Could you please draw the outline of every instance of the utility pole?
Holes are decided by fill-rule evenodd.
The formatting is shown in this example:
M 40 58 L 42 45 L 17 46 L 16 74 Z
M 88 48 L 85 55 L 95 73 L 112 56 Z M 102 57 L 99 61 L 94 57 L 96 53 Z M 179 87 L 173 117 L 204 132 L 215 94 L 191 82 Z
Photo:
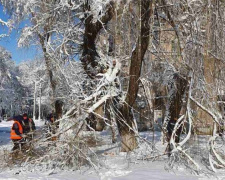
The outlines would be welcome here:
M 42 84 L 40 82 L 40 88 L 39 101 L 39 115 L 38 120 L 41 120 L 41 103 L 42 89 Z
M 34 90 L 34 98 L 33 111 L 33 120 L 35 120 L 35 116 L 36 104 L 36 81 L 33 83 L 35 83 Z

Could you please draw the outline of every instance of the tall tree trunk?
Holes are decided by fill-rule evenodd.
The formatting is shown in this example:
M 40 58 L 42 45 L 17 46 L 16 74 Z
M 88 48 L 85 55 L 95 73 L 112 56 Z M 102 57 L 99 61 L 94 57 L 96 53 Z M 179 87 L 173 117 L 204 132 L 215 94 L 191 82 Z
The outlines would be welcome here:
M 93 79 L 97 73 L 101 72 L 101 67 L 98 67 L 98 69 L 96 69 L 98 65 L 98 63 L 97 59 L 99 56 L 97 52 L 95 43 L 97 36 L 102 28 L 111 20 L 114 14 L 114 1 L 110 1 L 107 7 L 107 9 L 104 16 L 102 17 L 100 21 L 94 22 L 93 21 L 93 15 L 87 14 L 84 21 L 85 31 L 83 37 L 83 43 L 82 47 L 83 53 L 82 51 L 81 61 L 86 72 L 88 76 L 92 78 Z M 90 6 L 87 1 L 84 5 L 84 10 L 85 12 L 90 10 Z
M 58 115 L 59 113 L 60 115 L 60 111 L 58 112 L 57 110 L 61 108 L 56 108 L 56 91 L 57 83 L 54 77 L 54 64 L 48 52 L 48 50 L 46 46 L 49 42 L 52 34 L 51 31 L 54 22 L 54 18 L 48 18 L 46 23 L 43 28 L 44 33 L 43 34 L 37 33 L 37 35 L 39 39 L 43 53 L 45 61 L 46 68 L 47 74 L 49 77 L 50 85 L 52 92 L 51 99 L 52 113 L 55 113 L 57 117 Z M 51 1 L 44 3 L 44 0 L 41 4 L 42 9 L 43 13 L 49 11 L 48 6 L 47 8 L 48 3 L 57 3 L 53 0 L 52 2 Z M 33 19 L 32 23 L 35 25 L 37 24 L 35 13 L 31 12 Z
M 55 21 L 56 23 L 56 17 L 48 17 L 46 20 L 45 24 L 43 26 L 43 33 L 37 32 L 38 37 L 40 42 L 44 57 L 45 61 L 46 69 L 48 77 L 49 75 L 50 87 L 52 91 L 51 100 L 51 109 L 53 114 L 54 112 L 58 120 L 62 115 L 62 103 L 58 103 L 56 97 L 56 89 L 58 85 L 55 77 L 54 74 L 56 70 L 55 66 L 53 65 L 55 64 L 52 60 L 48 51 L 48 49 L 46 45 L 50 42 L 52 34 L 52 29 L 54 26 Z M 40 2 L 41 12 L 44 13 L 45 13 L 49 11 L 49 6 L 50 8 L 52 4 L 58 3 L 58 1 L 56 0 L 49 0 L 43 1 L 43 0 Z M 35 25 L 37 25 L 37 18 L 35 13 L 33 12 L 31 12 L 31 14 L 33 18 L 32 23 Z
M 184 106 L 182 98 L 183 98 L 187 90 L 188 81 L 182 77 L 177 74 L 174 74 L 174 81 L 169 85 L 168 89 L 173 92 L 172 95 L 170 95 L 168 102 L 169 106 L 167 109 L 168 113 L 166 117 L 168 117 L 164 122 L 164 128 L 167 128 L 167 140 L 170 141 L 170 140 L 174 126 L 177 120 L 178 120 L 180 116 L 183 112 L 181 112 Z M 180 34 L 178 30 L 177 31 L 177 26 L 167 6 L 168 4 L 166 0 L 162 0 L 161 2 L 164 7 L 163 10 L 166 15 L 168 19 L 168 22 L 173 28 L 175 32 L 176 37 L 178 41 L 179 50 L 178 53 L 182 53 L 182 49 L 180 45 Z M 178 144 L 179 140 L 181 131 L 181 128 L 179 128 L 176 134 L 177 135 L 175 140 Z M 178 66 L 175 62 L 174 66 L 178 69 Z M 181 60 L 180 58 L 178 62 L 181 62 L 182 58 Z
M 125 100 L 125 102 L 121 108 L 120 109 L 120 116 L 117 120 L 118 127 L 121 138 L 122 143 L 122 147 L 121 151 L 127 152 L 132 150 L 136 148 L 137 146 L 137 141 L 135 136 L 134 123 L 134 118 L 132 114 L 131 113 L 131 109 L 133 106 L 135 102 L 139 88 L 139 80 L 141 73 L 142 63 L 144 59 L 144 56 L 149 44 L 150 24 L 150 18 L 152 14 L 152 8 L 153 2 L 150 0 L 140 0 L 140 31 L 139 36 L 136 47 L 132 53 L 129 74 L 129 83 L 127 93 Z
M 99 56 L 96 47 L 96 40 L 97 36 L 105 25 L 111 20 L 114 14 L 115 5 L 114 1 L 110 1 L 106 8 L 107 9 L 104 15 L 100 20 L 101 21 L 93 22 L 93 15 L 87 14 L 89 13 L 86 14 L 84 22 L 85 30 L 83 37 L 83 42 L 82 49 L 83 51 L 80 59 L 83 65 L 85 71 L 90 78 L 93 79 L 95 78 L 96 74 L 101 73 L 103 69 L 104 68 L 99 66 L 98 61 Z M 96 130 L 97 130 L 96 124 L 97 125 L 98 124 L 99 125 L 98 129 L 103 129 L 104 127 L 104 123 L 101 123 L 101 119 L 97 118 L 92 114 L 90 114 L 89 118 L 86 119 L 86 120 L 90 127 Z M 86 12 L 90 11 L 90 6 L 87 0 L 84 6 L 84 12 Z
M 52 111 L 55 112 L 55 108 L 56 94 L 56 81 L 54 79 L 53 70 L 52 66 L 53 66 L 51 62 L 51 58 L 50 58 L 45 44 L 49 41 L 50 33 L 49 35 L 46 31 L 46 37 L 39 34 L 38 33 L 39 38 L 43 53 L 45 61 L 46 69 L 48 76 L 49 76 L 50 84 L 52 91 L 52 95 L 51 99 L 52 103 Z
M 169 108 L 167 109 L 168 113 L 167 117 L 169 117 L 166 122 L 168 122 L 167 127 L 167 138 L 168 142 L 169 142 L 177 120 L 179 119 L 179 117 L 185 113 L 184 104 L 183 99 L 188 90 L 187 85 L 188 85 L 188 81 L 185 79 L 184 79 L 177 74 L 174 74 L 174 81 L 170 86 L 168 90 L 174 92 L 170 95 L 169 100 Z M 180 135 L 182 127 L 181 127 L 177 130 L 176 135 L 175 142 L 178 143 L 180 138 Z M 187 103 L 187 98 L 186 101 Z

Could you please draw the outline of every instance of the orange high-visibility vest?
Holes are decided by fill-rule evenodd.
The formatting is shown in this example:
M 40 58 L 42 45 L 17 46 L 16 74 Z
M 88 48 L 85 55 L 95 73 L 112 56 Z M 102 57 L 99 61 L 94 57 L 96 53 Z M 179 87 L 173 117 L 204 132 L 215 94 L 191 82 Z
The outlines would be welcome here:
M 13 126 L 12 126 L 11 131 L 11 137 L 9 137 L 13 140 L 18 140 L 23 138 L 15 133 L 15 130 L 13 130 Z M 15 120 L 13 125 L 16 123 L 17 125 L 18 123 L 19 131 L 22 135 L 23 131 L 22 125 L 17 121 L 16 122 Z

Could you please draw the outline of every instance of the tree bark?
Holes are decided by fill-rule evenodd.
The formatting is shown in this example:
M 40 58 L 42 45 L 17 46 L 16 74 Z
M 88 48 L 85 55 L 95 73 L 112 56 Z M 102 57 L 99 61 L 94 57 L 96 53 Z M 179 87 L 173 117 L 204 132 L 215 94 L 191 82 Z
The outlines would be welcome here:
M 60 100 L 56 100 L 55 103 L 55 110 L 56 114 L 54 115 L 56 115 L 56 119 L 58 119 L 62 118 L 63 112 L 63 102 Z
M 52 104 L 52 113 L 60 114 L 60 112 L 57 112 L 56 103 L 56 91 L 57 83 L 55 79 L 54 78 L 54 64 L 53 64 L 47 48 L 46 45 L 49 41 L 52 34 L 51 31 L 54 22 L 54 18 L 49 18 L 45 21 L 49 22 L 43 26 L 43 34 L 40 34 L 38 31 L 37 35 L 39 39 L 43 53 L 45 61 L 46 69 L 48 77 L 49 75 L 50 86 L 52 90 L 52 94 L 51 98 Z M 46 5 L 43 1 L 42 4 L 42 13 L 44 13 L 48 11 L 47 4 Z M 35 25 L 37 25 L 35 13 L 31 12 L 33 19 L 32 23 Z M 51 2 L 47 2 L 50 3 L 54 3 L 55 1 Z
M 84 29 L 85 31 L 83 36 L 82 53 L 81 57 L 80 59 L 83 65 L 84 69 L 87 74 L 91 79 L 95 79 L 96 74 L 101 73 L 103 69 L 104 68 L 99 66 L 98 61 L 99 56 L 96 47 L 96 43 L 95 43 L 97 36 L 105 25 L 111 20 L 114 14 L 114 9 L 115 4 L 114 1 L 110 1 L 106 8 L 107 9 L 104 15 L 100 20 L 101 21 L 93 22 L 93 15 L 91 15 L 87 13 L 85 16 L 84 25 Z M 86 119 L 86 120 L 90 127 L 96 130 L 97 130 L 96 124 L 100 125 L 98 128 L 101 129 L 101 125 L 102 125 L 102 129 L 104 128 L 103 123 L 101 123 L 102 120 L 97 118 L 92 114 L 90 114 L 89 118 Z M 84 4 L 84 12 L 86 12 L 90 11 L 90 7 L 88 1 Z
M 142 63 L 144 59 L 144 56 L 149 44 L 150 24 L 150 18 L 152 14 L 152 8 L 153 2 L 149 0 L 141 0 L 140 3 L 140 24 L 140 34 L 137 42 L 137 46 L 136 47 L 132 53 L 131 57 L 131 61 L 129 73 L 129 83 L 127 93 L 125 100 L 125 102 L 121 108 L 120 109 L 120 116 L 117 120 L 118 130 L 119 128 L 119 133 L 121 137 L 122 145 L 121 151 L 122 151 L 126 152 L 131 151 L 137 147 L 137 140 L 135 135 L 134 124 L 134 118 L 131 113 L 131 109 L 133 106 L 135 102 L 139 88 L 139 80 L 141 73 Z
M 82 51 L 81 61 L 83 65 L 84 69 L 89 77 L 93 79 L 94 79 L 96 74 L 102 71 L 100 66 L 98 70 L 95 69 L 98 65 L 97 57 L 98 59 L 99 57 L 99 56 L 97 52 L 95 43 L 97 36 L 102 28 L 112 19 L 114 12 L 114 1 L 110 1 L 107 7 L 107 9 L 104 16 L 102 17 L 100 21 L 94 22 L 93 21 L 93 15 L 86 14 L 86 16 L 84 22 L 85 31 L 83 37 L 83 43 L 82 47 L 83 53 Z M 90 10 L 90 7 L 87 1 L 84 5 L 84 10 L 85 12 Z
M 51 60 L 48 54 L 47 49 L 45 44 L 49 41 L 50 34 L 49 34 L 47 30 L 46 34 L 46 37 L 39 34 L 38 35 L 42 49 L 45 61 L 46 69 L 47 73 L 49 77 L 51 87 L 52 91 L 52 111 L 55 112 L 55 108 L 56 94 L 56 80 L 55 82 L 53 72 Z M 44 29 L 46 29 L 45 27 Z
M 175 125 L 180 116 L 184 114 L 184 108 L 182 113 L 182 108 L 186 107 L 184 105 L 183 99 L 188 90 L 188 81 L 185 79 L 184 79 L 177 74 L 174 74 L 174 82 L 172 85 L 171 83 L 171 87 L 174 91 L 174 93 L 170 96 L 169 101 L 169 107 L 168 109 L 169 113 L 167 117 L 169 117 L 167 128 L 167 138 L 168 142 L 169 142 Z M 179 143 L 182 126 L 177 130 L 176 135 L 175 142 L 178 143 Z M 186 101 L 187 103 L 187 98 Z

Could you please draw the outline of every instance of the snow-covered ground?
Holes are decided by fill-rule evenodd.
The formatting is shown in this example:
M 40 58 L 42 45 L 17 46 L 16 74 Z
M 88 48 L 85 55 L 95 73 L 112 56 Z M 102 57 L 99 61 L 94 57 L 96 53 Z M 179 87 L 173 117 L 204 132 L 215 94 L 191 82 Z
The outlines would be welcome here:
M 11 127 L 13 122 L 11 121 L 5 122 L 7 121 L 4 121 L 0 122 L 0 145 L 1 147 L 7 145 L 9 145 L 11 141 L 10 138 L 10 133 Z
M 192 175 L 185 169 L 181 167 L 177 170 L 167 171 L 165 168 L 165 163 L 167 160 L 166 156 L 157 161 L 153 161 L 129 160 L 127 153 L 119 153 L 118 144 L 111 146 L 107 145 L 96 148 L 102 155 L 100 160 L 103 166 L 97 172 L 93 169 L 85 167 L 78 171 L 71 171 L 53 170 L 49 171 L 41 172 L 37 170 L 32 170 L 28 171 L 22 168 L 15 168 L 11 169 L 9 168 L 4 171 L 0 170 L 0 180 L 66 180 L 117 180 L 171 180 L 197 180 L 214 179 L 225 180 L 225 174 L 218 177 L 217 178 L 212 176 L 207 178 L 203 176 L 196 176 Z M 12 149 L 12 144 L 9 138 L 12 122 L 6 122 L 4 121 L 0 123 L 0 150 L 5 149 Z M 107 132 L 96 133 L 101 134 L 102 140 L 107 141 L 109 140 L 109 136 L 107 136 Z M 148 138 L 152 136 L 152 134 L 148 132 L 144 132 L 141 136 Z M 34 121 L 39 128 L 43 125 L 43 121 Z M 166 145 L 159 144 L 158 143 L 157 147 L 162 149 L 162 153 Z M 156 133 L 156 140 L 159 140 L 160 136 L 160 133 Z M 142 153 L 142 149 L 140 148 L 137 153 L 137 155 Z M 129 155 L 132 157 L 132 154 Z
M 199 178 L 198 177 L 186 174 L 176 173 L 170 173 L 163 169 L 163 163 L 157 162 L 149 163 L 147 163 L 139 165 L 135 165 L 135 166 L 128 169 L 118 170 L 114 170 L 102 171 L 99 175 L 99 176 L 93 171 L 83 172 L 79 171 L 75 172 L 67 171 L 62 171 L 57 173 L 53 172 L 43 172 L 45 173 L 37 172 L 20 172 L 19 174 L 15 174 L 19 172 L 15 170 L 13 170 L 0 173 L 0 179 L 9 180 L 23 180 L 27 179 L 32 180 L 100 180 L 117 180 L 115 179 L 122 180 L 196 180 Z

